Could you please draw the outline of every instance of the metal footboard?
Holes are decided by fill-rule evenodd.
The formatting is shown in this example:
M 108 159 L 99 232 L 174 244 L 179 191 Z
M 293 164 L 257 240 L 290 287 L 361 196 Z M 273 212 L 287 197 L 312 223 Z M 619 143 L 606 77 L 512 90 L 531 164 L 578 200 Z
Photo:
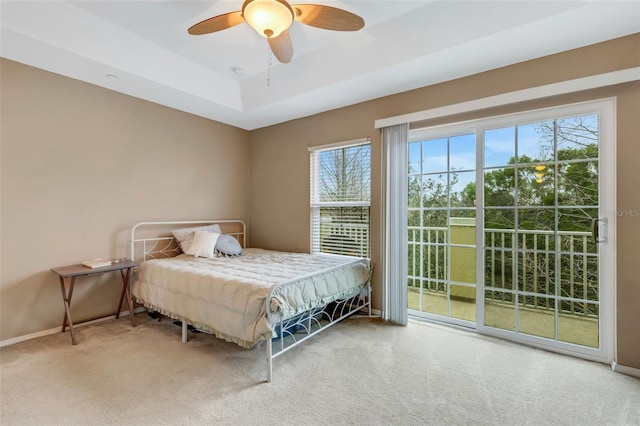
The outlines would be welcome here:
M 316 307 L 291 318 L 274 321 L 274 313 L 270 311 L 271 302 L 275 290 L 283 286 L 292 284 L 294 281 L 280 284 L 272 289 L 266 301 L 267 311 L 267 317 L 275 332 L 276 336 L 266 341 L 267 371 L 267 382 L 272 382 L 273 374 L 273 360 L 277 357 L 318 333 L 328 328 L 336 323 L 357 312 L 367 308 L 367 315 L 371 317 L 371 287 L 369 279 L 364 288 L 352 295 L 334 301 L 322 306 Z

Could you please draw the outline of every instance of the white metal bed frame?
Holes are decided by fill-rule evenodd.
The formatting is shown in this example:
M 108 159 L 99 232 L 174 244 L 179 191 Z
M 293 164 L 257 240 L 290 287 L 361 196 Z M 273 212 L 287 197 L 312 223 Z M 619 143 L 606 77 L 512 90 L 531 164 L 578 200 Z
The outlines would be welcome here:
M 353 314 L 367 307 L 367 315 L 371 318 L 371 286 L 369 280 L 363 290 L 356 294 L 309 310 L 292 318 L 276 320 L 271 309 L 265 309 L 268 323 L 275 327 L 277 336 L 266 340 L 267 370 L 267 382 L 272 382 L 273 372 L 273 359 L 325 329 Z M 182 252 L 173 236 L 137 237 L 136 233 L 143 228 L 171 226 L 191 227 L 213 224 L 218 224 L 222 227 L 231 224 L 241 227 L 241 231 L 231 232 L 225 232 L 235 237 L 241 243 L 242 247 L 246 248 L 246 223 L 241 220 L 209 220 L 203 221 L 142 222 L 135 225 L 131 231 L 130 247 L 131 259 L 141 261 L 150 259 L 174 257 Z M 345 265 L 339 265 L 318 272 L 298 277 L 278 284 L 272 287 L 265 302 L 267 307 L 271 307 L 271 301 L 276 290 L 284 286 L 291 285 L 302 279 L 321 274 L 340 268 Z M 182 321 L 182 341 L 186 343 L 188 339 L 188 321 Z M 136 246 L 142 244 L 142 249 L 136 257 Z

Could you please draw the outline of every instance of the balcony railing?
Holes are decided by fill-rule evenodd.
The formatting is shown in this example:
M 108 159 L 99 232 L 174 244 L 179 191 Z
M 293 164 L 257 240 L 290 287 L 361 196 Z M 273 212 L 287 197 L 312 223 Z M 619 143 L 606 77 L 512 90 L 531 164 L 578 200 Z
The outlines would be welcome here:
M 369 224 L 323 222 L 320 228 L 320 248 L 323 253 L 331 253 L 344 254 L 366 258 L 370 258 L 369 251 Z
M 556 302 L 561 313 L 592 317 L 598 317 L 598 269 L 597 247 L 589 232 L 526 230 L 500 229 L 485 229 L 484 283 L 486 300 L 511 305 L 518 303 L 524 307 L 554 311 Z M 409 227 L 409 265 L 408 286 L 425 291 L 446 294 L 448 283 L 452 284 L 451 296 L 454 288 L 464 286 L 475 286 L 475 282 L 457 282 L 455 272 L 461 268 L 475 268 L 475 259 L 470 264 L 469 252 L 461 253 L 459 247 L 476 247 L 455 241 L 455 235 L 450 235 L 448 227 Z M 475 235 L 475 226 L 466 232 Z M 520 296 L 518 301 L 514 300 L 516 289 Z M 468 297 L 468 291 L 461 296 Z M 451 233 L 455 232 L 452 225 Z
M 589 232 L 530 230 L 497 229 L 484 229 L 485 267 L 484 272 L 485 299 L 510 305 L 515 304 L 514 295 L 516 288 L 521 297 L 517 303 L 526 307 L 553 311 L 557 302 L 559 312 L 590 317 L 598 317 L 598 270 L 597 247 Z M 475 263 L 471 265 L 466 254 L 462 260 L 460 255 L 450 249 L 456 246 L 466 246 L 452 241 L 447 227 L 409 227 L 409 265 L 408 286 L 420 287 L 425 291 L 446 294 L 447 283 L 455 278 L 449 276 L 448 261 L 452 270 L 456 268 L 475 268 Z M 369 238 L 368 225 L 341 223 L 323 223 L 321 229 L 321 246 L 324 252 L 340 252 L 369 258 Z M 474 286 L 474 282 L 456 282 L 458 289 L 465 285 Z

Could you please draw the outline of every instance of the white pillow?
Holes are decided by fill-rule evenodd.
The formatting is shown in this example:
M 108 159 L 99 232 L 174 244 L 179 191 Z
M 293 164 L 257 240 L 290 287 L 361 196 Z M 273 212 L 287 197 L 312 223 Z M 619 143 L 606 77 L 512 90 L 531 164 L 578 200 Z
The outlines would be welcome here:
M 222 230 L 218 224 L 203 226 L 197 227 L 185 228 L 173 230 L 171 232 L 174 237 L 178 242 L 181 249 L 184 253 L 190 247 L 195 231 L 202 231 L 213 232 L 221 234 Z
M 216 243 L 221 234 L 219 233 L 203 231 L 197 231 L 193 234 L 193 238 L 188 250 L 184 253 L 198 257 L 203 257 L 210 258 L 214 257 L 214 251 Z

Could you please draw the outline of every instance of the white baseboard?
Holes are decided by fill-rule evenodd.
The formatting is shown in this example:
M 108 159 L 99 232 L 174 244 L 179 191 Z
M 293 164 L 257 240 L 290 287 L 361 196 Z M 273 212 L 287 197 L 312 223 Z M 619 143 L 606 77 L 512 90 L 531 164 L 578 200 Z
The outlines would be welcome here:
M 612 370 L 615 372 L 631 376 L 638 378 L 640 378 L 640 369 L 625 366 L 618 364 L 617 364 L 614 360 L 611 365 Z
M 368 315 L 366 316 L 360 314 L 365 313 L 366 313 L 367 308 L 366 307 L 359 311 L 359 314 L 361 315 L 356 315 L 355 317 L 362 318 L 380 318 L 381 316 L 381 311 L 376 309 L 371 308 L 371 314 L 369 317 Z
M 4 347 L 25 341 L 54 334 L 61 332 L 61 328 L 59 325 L 58 327 L 29 334 L 13 338 L 0 341 L 0 347 Z M 93 320 L 82 322 L 74 325 L 74 329 L 83 326 L 94 324 L 108 320 L 115 319 L 115 314 Z M 147 308 L 141 307 L 134 309 L 134 313 L 144 312 Z M 124 317 L 129 316 L 129 310 L 120 313 L 120 317 Z

